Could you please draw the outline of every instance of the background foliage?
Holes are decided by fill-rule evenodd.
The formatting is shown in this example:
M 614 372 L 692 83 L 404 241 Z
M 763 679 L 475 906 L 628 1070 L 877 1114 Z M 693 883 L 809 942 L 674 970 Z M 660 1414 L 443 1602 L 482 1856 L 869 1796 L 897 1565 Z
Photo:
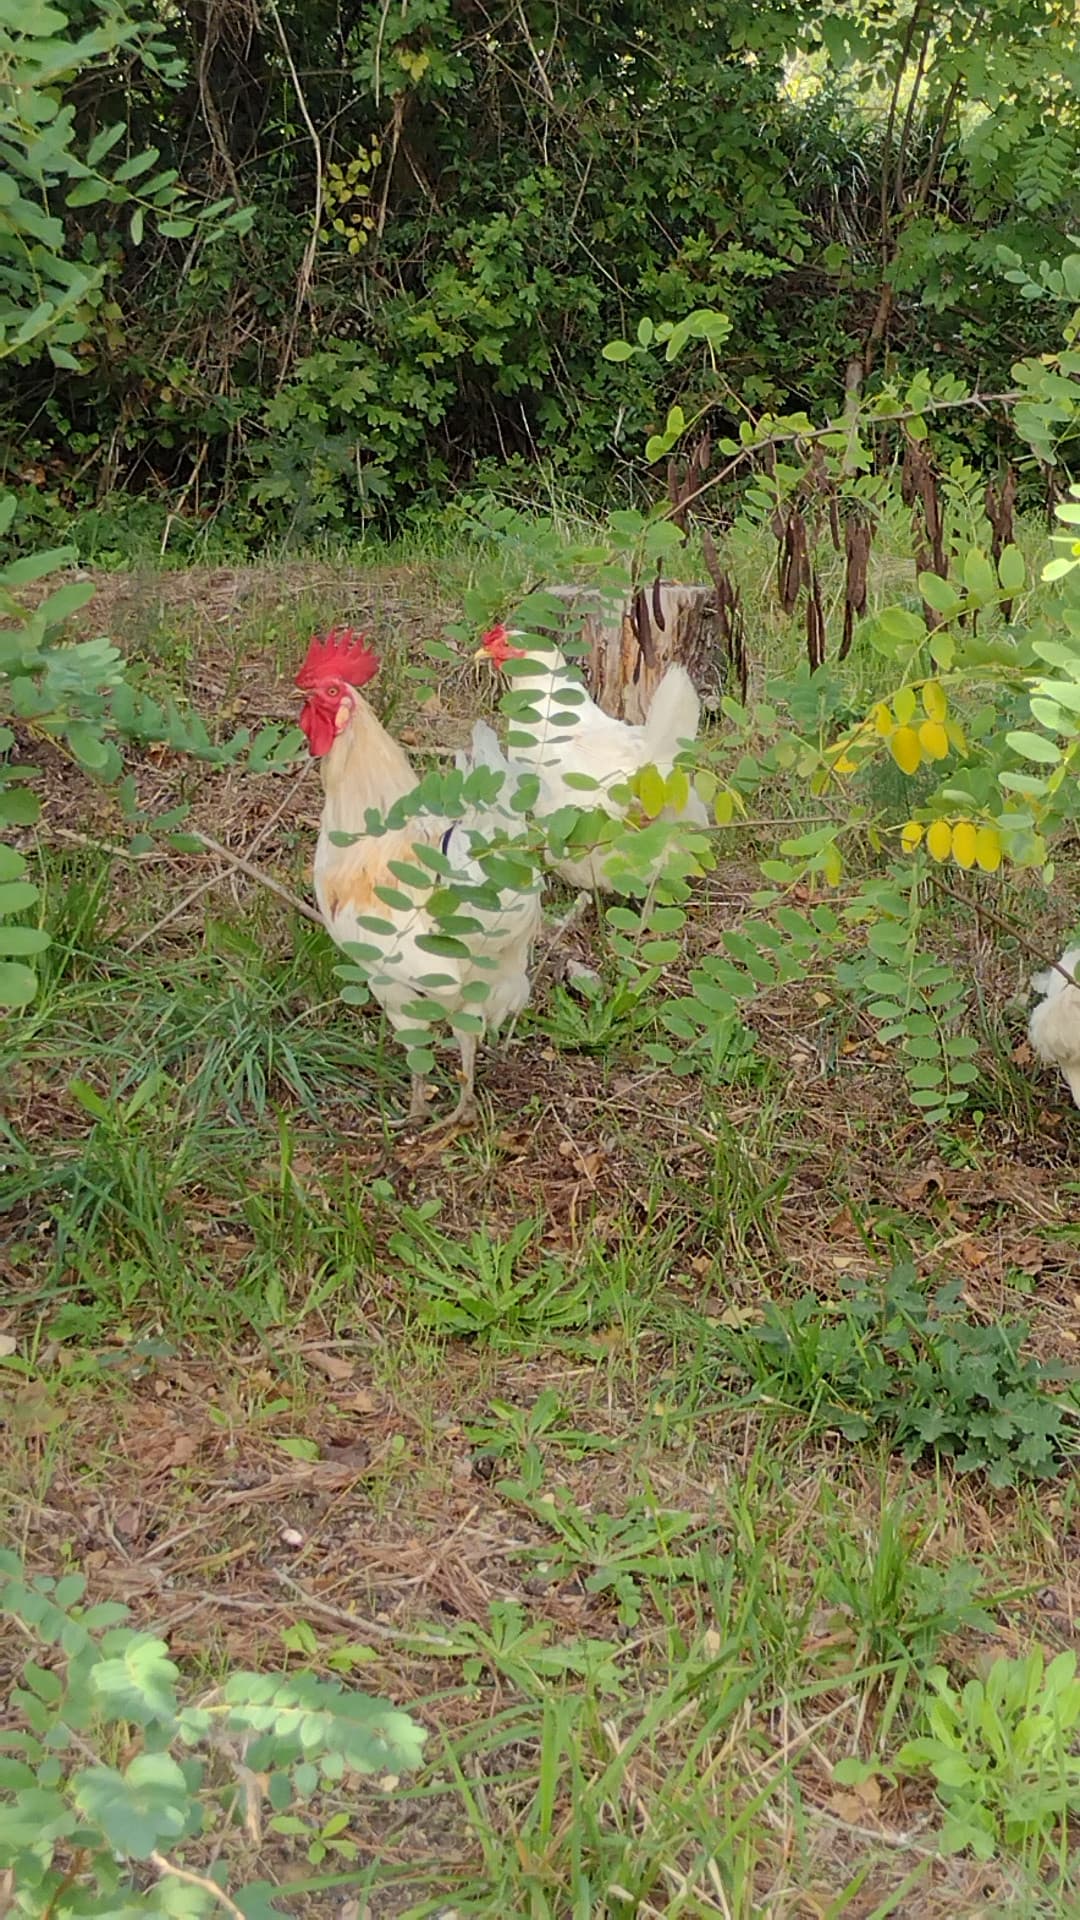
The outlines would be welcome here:
M 62 356 L 24 355 L 2 417 L 6 476 L 22 488 L 22 513 L 52 520 L 70 506 L 126 489 L 142 499 L 134 520 L 181 550 L 216 515 L 239 540 L 373 524 L 395 528 L 453 487 L 496 481 L 533 496 L 552 487 L 594 495 L 640 474 L 643 437 L 672 399 L 696 400 L 696 368 L 670 371 L 659 393 L 643 367 L 620 379 L 596 348 L 646 311 L 677 320 L 704 306 L 729 316 L 721 386 L 728 427 L 763 410 L 837 412 L 844 393 L 883 369 L 909 374 L 941 354 L 972 387 L 1007 387 L 1009 362 L 1038 343 L 1039 312 L 1002 274 L 996 248 L 1055 259 L 1077 206 L 1079 61 L 1070 9 L 1013 3 L 820 8 L 707 0 L 607 9 L 416 0 L 399 7 L 291 0 L 265 6 L 186 0 L 147 32 L 117 31 L 115 7 L 61 0 L 68 34 L 112 34 L 107 56 L 83 67 L 63 109 L 86 146 L 123 118 L 120 175 L 142 152 L 206 206 L 227 195 L 251 209 L 251 226 L 210 247 L 184 223 L 165 219 L 137 249 L 143 222 L 110 193 L 78 186 L 50 208 L 71 258 L 93 274 L 98 327 Z M 957 447 L 985 449 L 1000 427 L 967 414 L 950 428 Z M 30 30 L 29 11 L 7 0 L 8 40 Z

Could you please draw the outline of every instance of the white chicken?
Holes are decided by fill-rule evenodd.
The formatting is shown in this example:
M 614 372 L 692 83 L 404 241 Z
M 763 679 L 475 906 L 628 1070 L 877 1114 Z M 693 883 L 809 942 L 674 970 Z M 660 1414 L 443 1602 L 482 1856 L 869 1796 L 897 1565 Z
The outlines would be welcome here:
M 670 666 L 657 688 L 644 725 L 632 725 L 607 715 L 590 696 L 555 644 L 497 625 L 486 631 L 476 657 L 502 670 L 510 661 L 527 663 L 510 669 L 511 691 L 524 695 L 523 712 L 509 721 L 515 757 L 537 775 L 541 787 L 534 811 L 541 819 L 569 806 L 583 811 L 598 809 L 612 818 L 626 817 L 627 807 L 610 792 L 650 765 L 667 778 L 681 749 L 695 741 L 700 723 L 700 700 L 687 672 L 679 665 Z M 550 864 L 572 886 L 593 891 L 615 891 L 607 870 L 610 850 L 600 845 L 579 858 L 551 855 Z M 707 809 L 691 784 L 684 806 L 665 810 L 657 817 L 705 828 L 709 820 Z M 565 776 L 587 775 L 597 786 L 586 791 Z M 529 642 L 527 647 L 513 644 L 518 637 Z
M 1071 947 L 1063 954 L 1057 967 L 1047 969 L 1032 979 L 1032 988 L 1043 997 L 1029 1017 L 1028 1036 L 1033 1052 L 1043 1063 L 1059 1067 L 1069 1086 L 1074 1103 L 1080 1107 L 1080 987 L 1077 969 L 1080 964 L 1080 947 Z
M 457 756 L 464 772 L 482 765 L 504 774 L 503 787 L 490 807 L 473 807 L 459 820 L 419 815 L 404 827 L 372 835 L 367 826 L 371 810 L 382 815 L 419 785 L 407 755 L 384 729 L 359 689 L 374 676 L 379 662 L 362 635 L 343 628 L 313 639 L 295 683 L 307 696 L 299 719 L 313 755 L 320 759 L 325 798 L 314 862 L 315 891 L 326 928 L 338 945 L 353 943 L 380 950 L 369 969 L 369 983 L 396 1033 L 421 1029 L 425 1021 L 406 1009 L 421 999 L 436 1003 L 443 1014 L 479 1016 L 487 1033 L 524 1008 L 530 993 L 529 955 L 542 921 L 539 877 L 520 889 L 499 890 L 497 907 L 469 902 L 461 910 L 480 926 L 433 955 L 419 941 L 443 931 L 418 892 L 416 906 L 387 904 L 379 889 L 403 895 L 403 879 L 393 871 L 395 863 L 418 867 L 416 849 L 437 849 L 442 858 L 432 866 L 432 885 L 492 888 L 475 855 L 503 833 L 520 833 L 521 819 L 508 805 L 520 776 L 503 756 L 491 728 L 477 724 L 471 754 Z M 473 1117 L 478 1032 L 456 1029 L 464 1084 L 454 1121 Z M 413 1074 L 409 1120 L 423 1118 L 427 1090 L 422 1075 Z M 377 932 L 363 920 L 380 922 L 391 931 Z M 336 843 L 335 836 L 351 836 L 348 844 Z

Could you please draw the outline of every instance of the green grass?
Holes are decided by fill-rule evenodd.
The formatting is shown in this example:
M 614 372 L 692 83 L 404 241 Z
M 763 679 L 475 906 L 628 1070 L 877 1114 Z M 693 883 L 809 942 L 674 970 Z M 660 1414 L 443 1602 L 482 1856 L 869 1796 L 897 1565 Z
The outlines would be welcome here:
M 1079 1207 L 1057 1092 L 1011 1058 L 1017 1029 L 984 952 L 956 914 L 941 926 L 970 973 L 980 1081 L 968 1108 L 931 1140 L 858 1011 L 824 974 L 768 995 L 685 1075 L 655 1065 L 660 1007 L 627 993 L 601 923 L 575 936 L 601 985 L 585 995 L 551 978 L 483 1071 L 484 1118 L 472 1136 L 402 1136 L 390 1126 L 408 1092 L 404 1060 L 373 1018 L 338 1001 L 330 943 L 274 898 L 218 885 L 171 918 L 209 869 L 180 857 L 131 862 L 99 850 L 124 835 L 101 796 L 69 784 L 49 798 L 41 836 L 51 948 L 38 1003 L 2 1034 L 5 1245 L 0 1461 L 11 1536 L 38 1566 L 87 1565 L 95 1596 L 118 1592 L 208 1688 L 232 1660 L 341 1673 L 408 1706 L 432 1730 L 424 1773 L 394 1786 L 356 1785 L 310 1812 L 311 1834 L 238 1831 L 225 1844 L 237 1874 L 281 1881 L 287 1910 L 329 1916 L 348 1898 L 374 1920 L 467 1913 L 498 1920 L 649 1916 L 1042 1916 L 1076 1911 L 1069 1847 L 1000 1844 L 984 1866 L 940 1852 L 942 1809 L 926 1774 L 889 1774 L 921 1720 L 930 1665 L 943 1661 L 960 1684 L 995 1654 L 1067 1646 L 1079 1593 L 1069 1541 L 1077 1495 L 1071 1473 L 1000 1489 L 931 1449 L 910 1464 L 894 1446 L 897 1402 L 965 1410 L 981 1341 L 1001 1357 L 1009 1322 L 1027 1317 L 1038 1361 L 1070 1356 Z M 370 575 L 349 555 L 192 579 L 168 573 L 106 582 L 101 612 L 158 683 L 236 720 L 291 712 L 291 672 L 312 628 L 333 618 L 373 624 L 387 655 L 378 698 L 392 726 L 417 729 L 418 751 L 454 743 L 493 688 L 463 668 L 444 680 L 441 711 L 417 711 L 414 673 L 490 554 L 465 544 Z M 286 785 L 144 764 L 137 772 L 147 808 L 190 798 L 197 823 L 246 846 L 286 796 Z M 924 1292 L 961 1280 L 962 1354 L 926 1373 L 922 1323 L 902 1351 L 856 1312 L 909 1254 Z M 750 910 L 756 836 L 748 826 L 696 897 L 688 933 L 699 958 Z M 761 542 L 734 543 L 756 661 L 789 672 L 800 641 L 770 599 Z M 302 893 L 319 802 L 312 778 L 287 802 L 256 857 Z M 899 514 L 876 548 L 871 588 L 878 599 L 911 590 Z M 874 660 L 853 659 L 846 694 L 855 705 L 877 691 Z M 768 804 L 781 819 L 807 811 L 797 784 L 777 782 Z M 1030 924 L 1030 900 L 1004 882 L 1002 905 Z M 349 1819 L 322 1859 L 317 1836 L 338 1811 Z M 529 568 L 513 554 L 500 561 L 509 592 Z M 1011 1381 L 1037 1409 L 1045 1378 Z M 845 1786 L 850 1760 L 878 1770 Z

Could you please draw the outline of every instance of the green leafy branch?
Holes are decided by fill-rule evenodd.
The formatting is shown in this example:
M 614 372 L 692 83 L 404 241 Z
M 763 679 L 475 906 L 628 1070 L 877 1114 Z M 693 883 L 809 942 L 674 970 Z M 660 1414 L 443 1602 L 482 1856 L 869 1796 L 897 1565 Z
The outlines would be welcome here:
M 0 1553 L 0 1612 L 32 1645 L 11 1686 L 0 1742 L 0 1873 L 13 1876 L 21 1911 L 44 1920 L 80 1913 L 114 1917 L 145 1912 L 203 1914 L 220 1905 L 251 1920 L 272 1920 L 271 1887 L 259 1881 L 239 1891 L 239 1906 L 218 1878 L 184 1864 L 186 1844 L 238 1818 L 240 1809 L 263 1795 L 274 1814 L 339 1789 L 347 1775 L 395 1777 L 419 1767 L 426 1735 L 415 1720 L 389 1703 L 302 1671 L 284 1676 L 234 1672 L 210 1696 L 185 1701 L 180 1672 L 160 1638 L 127 1626 L 128 1610 L 118 1603 L 86 1604 L 84 1576 L 30 1576 L 11 1553 Z M 158 1871 L 158 1884 L 145 1891 L 145 1863 Z M 117 1749 L 131 1756 L 114 1765 Z

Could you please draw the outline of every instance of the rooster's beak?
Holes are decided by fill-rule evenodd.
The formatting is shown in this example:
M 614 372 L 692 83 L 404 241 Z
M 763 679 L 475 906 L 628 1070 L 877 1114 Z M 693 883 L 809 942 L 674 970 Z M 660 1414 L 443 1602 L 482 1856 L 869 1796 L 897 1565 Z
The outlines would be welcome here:
M 475 663 L 486 661 L 490 662 L 490 655 L 485 647 L 481 646 L 471 657 L 474 664 Z

